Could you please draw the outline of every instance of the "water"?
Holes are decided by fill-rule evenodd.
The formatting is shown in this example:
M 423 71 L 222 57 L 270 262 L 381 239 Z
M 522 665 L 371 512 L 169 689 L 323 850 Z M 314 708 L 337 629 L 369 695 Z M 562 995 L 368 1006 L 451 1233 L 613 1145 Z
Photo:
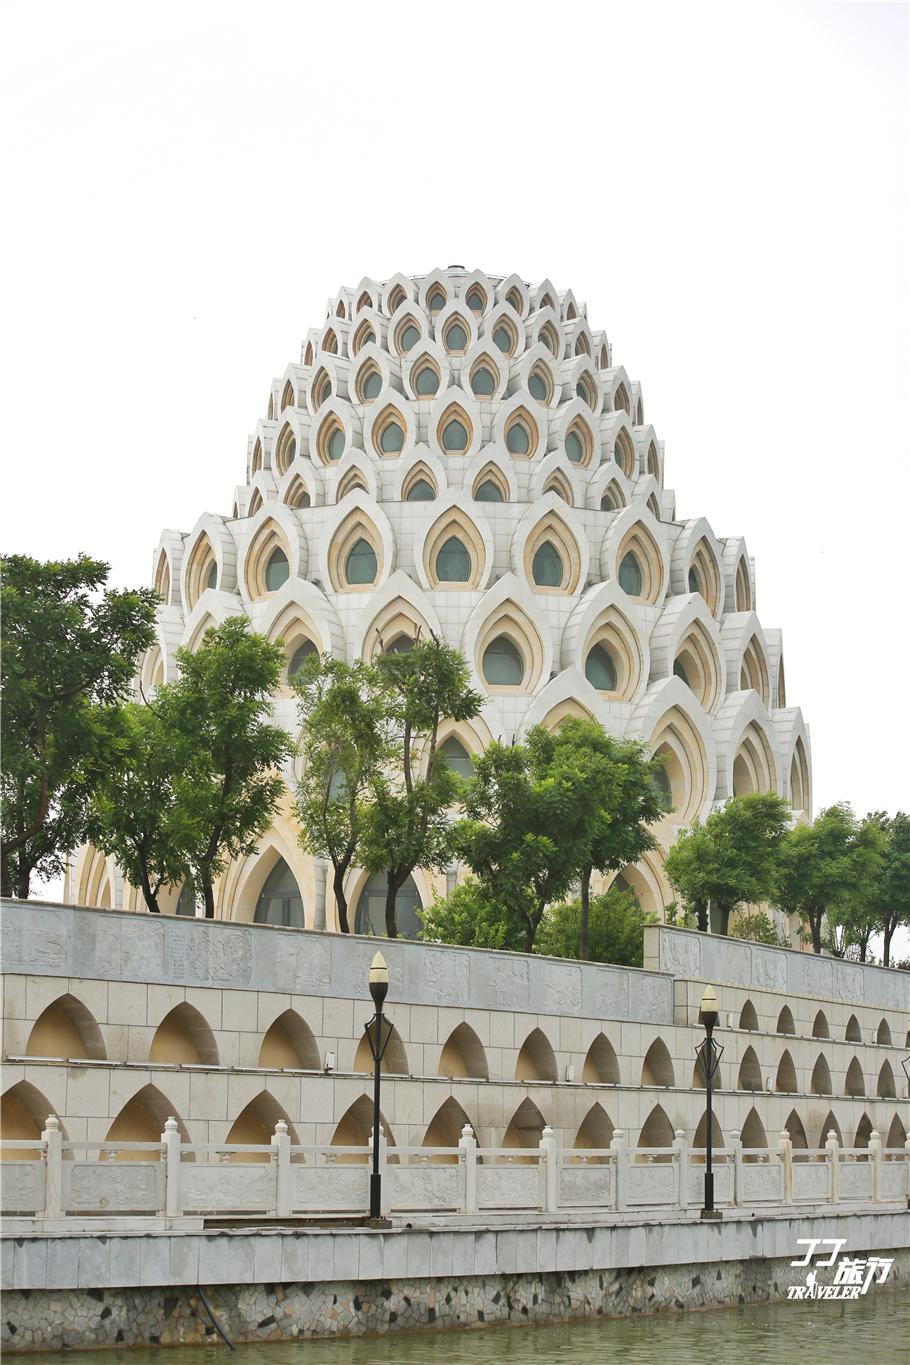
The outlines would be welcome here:
M 79 1352 L 72 1365 L 230 1365 L 389 1365 L 561 1365 L 602 1365 L 615 1359 L 625 1365 L 830 1365 L 899 1365 L 910 1360 L 910 1292 L 900 1290 L 873 1294 L 854 1302 L 795 1302 L 546 1326 L 487 1327 L 475 1330 L 413 1331 L 355 1339 L 238 1346 L 232 1354 L 224 1345 Z M 62 1354 L 44 1353 L 21 1358 L 37 1365 L 60 1365 Z

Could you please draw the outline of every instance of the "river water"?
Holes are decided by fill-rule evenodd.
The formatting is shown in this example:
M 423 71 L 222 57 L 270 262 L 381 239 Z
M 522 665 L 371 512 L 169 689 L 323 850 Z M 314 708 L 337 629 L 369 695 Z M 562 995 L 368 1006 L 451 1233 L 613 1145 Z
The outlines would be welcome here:
M 593 1321 L 553 1326 L 513 1326 L 463 1330 L 417 1330 L 355 1339 L 238 1346 L 235 1352 L 215 1346 L 67 1353 L 73 1365 L 217 1365 L 339 1365 L 551 1365 L 599 1365 L 618 1360 L 624 1365 L 805 1365 L 905 1365 L 910 1359 L 910 1292 L 903 1290 L 873 1294 L 854 1302 L 796 1302 Z M 22 1357 L 33 1365 L 60 1365 L 62 1355 L 50 1353 Z

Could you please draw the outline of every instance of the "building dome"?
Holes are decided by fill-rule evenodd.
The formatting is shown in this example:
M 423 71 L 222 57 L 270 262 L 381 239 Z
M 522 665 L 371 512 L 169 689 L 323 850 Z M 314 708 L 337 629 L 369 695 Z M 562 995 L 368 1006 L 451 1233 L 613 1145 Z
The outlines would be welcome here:
M 286 643 L 286 681 L 310 651 L 364 659 L 434 633 L 463 653 L 486 700 L 481 717 L 441 734 L 456 764 L 496 737 L 520 739 L 535 722 L 555 728 L 569 714 L 595 718 L 611 733 L 641 740 L 662 757 L 673 810 L 657 829 L 658 850 L 621 874 L 646 909 L 657 910 L 672 897 L 662 872 L 663 854 L 682 826 L 737 793 L 777 790 L 801 813 L 810 808 L 809 740 L 799 709 L 787 708 L 780 631 L 763 629 L 757 617 L 754 567 L 741 537 L 719 538 L 705 519 L 676 520 L 674 494 L 664 486 L 664 446 L 646 418 L 641 387 L 614 359 L 607 335 L 590 327 L 584 304 L 550 284 L 488 276 L 455 266 L 422 276 L 363 281 L 330 300 L 323 325 L 307 335 L 300 357 L 272 385 L 266 412 L 248 439 L 245 482 L 235 491 L 231 517 L 205 513 L 190 532 L 165 532 L 155 553 L 154 580 L 162 600 L 156 644 L 142 663 L 146 690 L 174 676 L 176 648 L 197 646 L 209 625 L 243 612 L 257 631 Z M 224 917 L 335 926 L 323 867 L 300 851 L 288 799 L 256 855 L 227 869 L 215 898 Z M 84 848 L 71 871 L 67 892 L 80 903 L 142 908 L 141 899 L 102 855 Z M 296 699 L 286 685 L 274 702 L 277 718 L 296 731 Z M 417 871 L 413 893 L 425 902 L 448 882 Z M 368 877 L 352 872 L 348 899 L 355 910 Z

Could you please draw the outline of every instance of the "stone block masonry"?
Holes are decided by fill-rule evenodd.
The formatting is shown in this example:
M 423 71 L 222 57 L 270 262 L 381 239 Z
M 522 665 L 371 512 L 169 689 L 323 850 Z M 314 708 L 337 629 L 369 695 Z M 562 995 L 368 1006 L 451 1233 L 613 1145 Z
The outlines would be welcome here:
M 883 1290 L 910 1284 L 910 1221 L 905 1214 L 885 1214 L 730 1219 L 711 1225 L 686 1220 L 616 1226 L 502 1226 L 495 1230 L 433 1226 L 378 1232 L 362 1229 L 305 1231 L 290 1229 L 101 1237 L 89 1236 L 9 1238 L 4 1242 L 2 1346 L 11 1353 L 86 1347 L 204 1343 L 216 1334 L 198 1290 L 200 1285 L 219 1323 L 234 1342 L 257 1342 L 406 1330 L 542 1322 L 764 1302 L 786 1297 L 789 1285 L 805 1285 L 807 1268 L 790 1266 L 805 1251 L 798 1238 L 835 1239 L 847 1256 L 889 1256 L 894 1262 Z M 817 1270 L 819 1283 L 833 1283 L 834 1268 Z

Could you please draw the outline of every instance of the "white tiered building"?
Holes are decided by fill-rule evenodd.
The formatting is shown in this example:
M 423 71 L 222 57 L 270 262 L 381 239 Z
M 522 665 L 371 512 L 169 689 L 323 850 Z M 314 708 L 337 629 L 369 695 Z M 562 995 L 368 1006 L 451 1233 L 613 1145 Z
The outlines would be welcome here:
M 433 633 L 462 651 L 486 700 L 481 718 L 446 730 L 444 750 L 458 769 L 493 738 L 521 738 L 534 723 L 555 726 L 568 714 L 595 717 L 610 733 L 642 740 L 664 759 L 673 810 L 658 829 L 659 848 L 621 875 L 647 910 L 660 911 L 672 898 L 662 859 L 680 828 L 735 794 L 775 789 L 803 819 L 811 807 L 809 736 L 800 709 L 787 706 L 780 632 L 758 623 L 754 566 L 742 537 L 718 538 L 705 519 L 676 520 L 674 492 L 664 487 L 664 446 L 646 420 L 641 387 L 615 362 L 606 334 L 589 326 L 584 304 L 550 284 L 490 277 L 455 266 L 419 277 L 362 282 L 331 299 L 323 325 L 307 335 L 301 358 L 272 383 L 267 412 L 248 440 L 246 480 L 235 492 L 231 516 L 204 513 L 190 532 L 166 530 L 155 553 L 154 581 L 161 597 L 157 642 L 142 663 L 145 690 L 175 677 L 177 648 L 198 646 L 209 626 L 243 612 L 257 631 L 284 642 L 290 674 L 311 649 L 355 660 Z M 332 929 L 337 924 L 325 867 L 301 851 L 292 809 L 295 774 L 289 767 L 287 799 L 256 854 L 229 867 L 216 890 L 218 914 L 227 919 Z M 70 867 L 65 898 L 75 904 L 141 911 L 143 901 L 109 858 L 85 847 Z M 405 933 L 416 931 L 415 907 L 455 884 L 458 868 L 436 878 L 418 871 L 399 898 L 399 923 Z M 360 931 L 380 927 L 384 886 L 354 870 L 347 893 Z M 286 684 L 275 701 L 275 715 L 294 733 L 298 726 L 295 695 Z M 175 891 L 163 907 L 193 913 L 190 898 Z

